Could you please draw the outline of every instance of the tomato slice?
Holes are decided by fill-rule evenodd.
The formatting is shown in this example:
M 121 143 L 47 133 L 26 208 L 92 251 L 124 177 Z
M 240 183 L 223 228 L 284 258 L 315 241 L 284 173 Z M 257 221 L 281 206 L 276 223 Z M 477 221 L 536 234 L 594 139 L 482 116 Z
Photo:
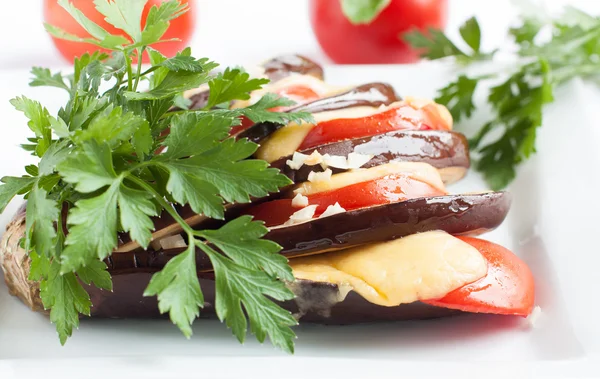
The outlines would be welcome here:
M 431 117 L 433 113 L 420 109 L 416 109 L 409 105 L 403 105 L 367 117 L 334 119 L 318 123 L 307 135 L 297 150 L 304 150 L 317 146 L 344 140 L 372 136 L 398 130 L 447 130 L 448 126 L 440 119 L 436 117 Z
M 315 91 L 308 87 L 300 85 L 286 87 L 274 93 L 294 101 L 297 104 L 290 106 L 284 106 L 271 108 L 270 111 L 277 112 L 283 112 L 296 106 L 310 102 L 318 99 L 321 97 Z
M 488 241 L 470 237 L 457 237 L 476 248 L 488 262 L 488 271 L 486 276 L 472 283 L 457 289 L 449 293 L 441 299 L 423 301 L 431 305 L 447 308 L 456 309 L 467 312 L 527 316 L 532 312 L 534 305 L 534 278 L 528 266 L 518 257 L 509 250 L 501 246 Z
M 354 184 L 338 189 L 314 194 L 307 196 L 309 205 L 318 205 L 314 217 L 318 217 L 331 205 L 339 203 L 341 207 L 348 211 L 371 206 L 393 203 L 415 198 L 444 195 L 444 192 L 426 183 L 402 174 L 395 174 L 368 181 Z M 301 209 L 292 206 L 292 199 L 279 199 L 254 206 L 245 213 L 253 215 L 255 219 L 264 221 L 267 227 L 284 224 L 292 214 Z

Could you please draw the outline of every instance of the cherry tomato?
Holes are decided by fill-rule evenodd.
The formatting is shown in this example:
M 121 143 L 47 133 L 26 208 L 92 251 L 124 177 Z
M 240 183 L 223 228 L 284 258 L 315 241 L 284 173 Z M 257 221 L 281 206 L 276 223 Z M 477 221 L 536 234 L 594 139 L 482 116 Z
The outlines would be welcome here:
M 393 203 L 420 197 L 428 197 L 444 195 L 445 193 L 426 183 L 401 174 L 395 174 L 368 181 L 354 184 L 338 189 L 314 194 L 307 196 L 309 205 L 318 205 L 314 217 L 321 215 L 329 205 L 333 205 L 337 202 L 347 211 L 378 205 Z M 280 225 L 287 221 L 292 214 L 301 209 L 292 206 L 292 199 L 279 199 L 254 206 L 245 214 L 254 215 L 255 219 L 264 221 L 267 226 L 273 226 Z
M 486 276 L 472 283 L 455 290 L 440 299 L 423 301 L 431 305 L 460 310 L 468 312 L 526 316 L 530 314 L 534 306 L 534 278 L 528 266 L 519 258 L 507 249 L 499 245 L 480 239 L 469 237 L 457 237 L 478 249 L 488 262 L 488 272 Z
M 416 109 L 409 105 L 401 105 L 370 116 L 358 118 L 335 119 L 318 123 L 307 135 L 298 149 L 302 150 L 325 144 L 331 143 L 339 141 L 376 135 L 398 130 L 449 130 L 448 125 L 440 119 L 430 117 L 430 115 L 422 109 Z
M 158 44 L 151 46 L 170 58 L 187 46 L 192 34 L 195 21 L 193 0 L 182 0 L 182 3 L 188 3 L 190 7 L 189 11 L 183 15 L 171 21 L 171 25 L 165 34 L 162 39 L 180 38 L 180 41 L 168 42 Z M 89 35 L 64 9 L 57 4 L 57 0 L 45 0 L 44 5 L 44 18 L 45 22 L 61 28 L 70 33 L 83 37 L 88 37 Z M 82 43 L 63 40 L 52 37 L 54 43 L 61 54 L 64 58 L 72 62 L 74 58 L 82 55 L 86 52 L 91 52 L 102 49 L 90 44 Z M 110 33 L 125 35 L 123 31 L 107 23 L 104 18 L 95 8 L 93 0 L 70 0 L 73 5 L 84 13 L 88 18 L 102 27 Z M 144 11 L 142 19 L 142 26 L 144 25 L 148 12 L 153 5 L 159 5 L 164 0 L 149 0 Z M 149 57 L 145 56 L 143 61 L 147 63 Z
M 340 0 L 310 0 L 310 14 L 313 31 L 322 49 L 335 63 L 349 64 L 411 63 L 418 60 L 418 54 L 407 43 L 402 40 L 402 34 L 412 29 L 425 30 L 429 27 L 441 29 L 445 26 L 447 15 L 447 0 L 391 0 L 390 4 L 369 24 L 353 25 L 342 12 Z

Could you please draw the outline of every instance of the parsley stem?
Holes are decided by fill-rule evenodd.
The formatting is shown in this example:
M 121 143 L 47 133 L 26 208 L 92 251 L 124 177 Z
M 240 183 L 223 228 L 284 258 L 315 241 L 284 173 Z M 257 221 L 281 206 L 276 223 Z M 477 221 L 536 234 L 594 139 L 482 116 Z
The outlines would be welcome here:
M 127 54 L 124 53 L 125 61 L 126 59 L 127 75 L 128 87 L 128 91 L 132 91 L 133 86 L 132 69 L 132 62 L 131 57 Z
M 142 59 L 145 48 L 146 47 L 142 47 L 137 49 L 137 55 L 138 59 L 136 75 L 135 83 L 133 87 L 133 91 L 137 91 L 137 89 L 140 79 L 141 75 L 140 75 L 142 64 Z
M 156 199 L 163 209 L 167 211 L 171 217 L 179 223 L 182 228 L 189 236 L 193 236 L 194 231 L 168 202 L 150 185 L 143 180 L 133 175 L 130 174 L 126 177 L 149 193 Z

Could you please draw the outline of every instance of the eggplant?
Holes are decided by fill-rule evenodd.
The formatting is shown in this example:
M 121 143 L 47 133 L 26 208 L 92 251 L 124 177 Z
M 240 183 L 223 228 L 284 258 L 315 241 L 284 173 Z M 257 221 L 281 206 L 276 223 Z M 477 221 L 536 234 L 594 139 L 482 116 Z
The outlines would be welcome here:
M 347 288 L 341 288 L 334 284 L 304 280 L 298 280 L 288 284 L 297 297 L 293 300 L 280 303 L 303 322 L 311 322 L 327 324 L 353 324 L 365 322 L 390 321 L 444 317 L 462 312 L 432 306 L 419 302 L 390 307 L 379 306 L 371 303 Z M 159 312 L 156 297 L 144 297 L 143 293 L 152 275 L 163 266 L 149 264 L 133 254 L 131 265 L 119 264 L 115 265 L 115 259 L 123 262 L 128 253 L 116 253 L 108 266 L 113 282 L 113 291 L 104 291 L 92 286 L 86 286 L 92 300 L 91 316 L 97 318 L 150 318 L 167 317 Z M 39 284 L 28 280 L 30 261 L 25 251 L 19 243 L 25 232 L 25 211 L 24 206 L 9 224 L 0 244 L 0 264 L 4 270 L 6 283 L 11 294 L 18 297 L 34 311 L 46 313 L 39 297 Z M 492 206 L 491 202 L 500 207 L 504 205 L 507 199 L 504 194 L 462 196 L 462 199 L 446 200 L 439 198 L 430 198 L 430 205 L 440 204 L 432 213 L 441 212 L 448 204 L 453 208 L 452 212 L 461 213 L 462 217 L 458 217 L 455 222 L 471 226 L 471 232 L 480 232 L 484 229 L 492 227 L 493 222 L 480 213 L 491 209 L 480 206 L 484 199 Z M 205 300 L 205 305 L 200 317 L 214 317 L 215 282 L 213 273 L 198 273 Z M 443 229 L 446 216 L 440 214 L 432 217 L 439 222 L 439 226 L 431 229 Z M 459 209 L 465 204 L 469 204 L 471 208 L 479 211 L 474 215 L 469 211 Z M 418 220 L 425 215 L 413 214 L 407 217 Z M 475 218 L 480 220 L 476 224 L 472 224 Z M 329 221 L 335 216 L 319 221 Z M 378 236 L 382 234 L 370 232 Z
M 303 111 L 313 113 L 336 110 L 359 106 L 368 106 L 377 107 L 383 105 L 388 105 L 400 100 L 393 88 L 389 84 L 381 83 L 369 83 L 351 89 L 351 90 L 329 97 L 320 99 L 289 109 L 288 112 Z M 284 125 L 268 122 L 258 123 L 238 134 L 237 138 L 246 138 L 255 143 L 259 143 Z
M 386 241 L 425 231 L 442 230 L 454 235 L 478 235 L 495 228 L 500 225 L 506 216 L 510 207 L 510 195 L 504 191 L 478 194 L 456 195 L 413 199 L 401 202 L 371 207 L 342 213 L 294 225 L 271 228 L 264 238 L 275 242 L 282 246 L 281 254 L 289 258 L 322 253 L 367 244 Z M 113 254 L 107 263 L 112 270 L 147 269 L 160 269 L 172 258 L 181 252 L 184 248 L 139 250 Z M 200 249 L 196 249 L 196 264 L 199 271 L 210 271 L 212 267 L 208 258 Z
M 353 291 L 341 289 L 335 284 L 302 280 L 298 280 L 288 285 L 297 297 L 293 300 L 280 303 L 280 305 L 291 312 L 302 322 L 336 325 L 343 325 L 370 322 L 437 318 L 457 314 L 462 312 L 444 308 L 431 306 L 424 303 L 418 302 L 391 307 L 386 307 L 372 304 Z M 92 301 L 91 316 L 99 318 L 156 318 L 167 317 L 160 314 L 156 297 L 143 297 L 143 293 L 153 273 L 149 271 L 138 270 L 134 271 L 111 272 L 113 280 L 113 292 L 108 292 L 89 285 L 87 289 Z M 204 307 L 200 313 L 201 318 L 215 318 L 215 288 L 214 277 L 200 273 L 200 283 L 205 301 Z
M 301 55 L 289 54 L 291 55 L 284 55 L 273 58 L 260 65 L 264 68 L 264 74 L 272 81 L 276 81 L 291 75 L 293 73 L 305 75 L 310 75 L 322 80 L 324 79 L 324 73 L 322 67 L 313 61 Z
M 445 183 L 452 183 L 462 178 L 465 174 L 470 165 L 468 142 L 465 136 L 460 133 L 449 131 L 396 131 L 385 134 L 336 142 L 301 151 L 301 153 L 309 155 L 315 151 L 323 155 L 347 156 L 351 153 L 357 153 L 375 156 L 360 168 L 369 168 L 394 161 L 411 162 L 422 162 L 427 163 L 439 169 Z M 293 156 L 287 156 L 272 162 L 271 166 L 279 169 L 296 184 L 307 181 L 311 171 L 319 172 L 324 170 L 320 165 L 310 166 L 304 165 L 298 170 L 291 169 L 286 163 Z M 334 175 L 347 170 L 330 167 Z

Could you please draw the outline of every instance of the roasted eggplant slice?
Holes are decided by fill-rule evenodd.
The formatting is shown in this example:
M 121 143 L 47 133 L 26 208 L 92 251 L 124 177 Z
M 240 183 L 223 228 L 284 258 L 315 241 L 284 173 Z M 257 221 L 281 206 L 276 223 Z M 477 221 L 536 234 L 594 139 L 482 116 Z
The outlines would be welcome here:
M 342 289 L 333 284 L 303 280 L 299 280 L 289 285 L 297 297 L 293 300 L 283 303 L 282 306 L 290 311 L 303 322 L 340 325 L 382 321 L 399 321 L 404 320 L 437 318 L 462 313 L 457 311 L 416 302 L 393 307 L 385 307 L 372 304 L 353 291 Z M 166 316 L 160 314 L 156 297 L 143 297 L 143 293 L 152 275 L 150 271 L 136 270 L 127 272 L 112 272 L 113 284 L 113 292 L 100 290 L 92 286 L 87 287 L 93 304 L 91 312 L 91 317 L 108 318 L 157 318 Z M 206 301 L 200 317 L 207 318 L 215 317 L 215 283 L 213 279 L 202 273 L 200 280 L 201 287 Z
M 368 168 L 395 161 L 406 162 L 424 162 L 438 168 L 445 183 L 452 183 L 462 178 L 465 174 L 470 165 L 468 144 L 465 136 L 457 132 L 445 131 L 398 131 L 390 133 L 362 138 L 343 141 L 320 146 L 299 152 L 310 156 L 316 149 L 321 155 L 342 156 L 346 157 L 351 153 L 355 153 L 374 156 L 362 168 Z M 271 166 L 279 169 L 293 181 L 299 183 L 307 181 L 311 171 L 324 171 L 320 165 L 309 166 L 305 165 L 296 170 L 290 168 L 285 162 L 293 158 L 289 156 L 273 162 Z M 329 167 L 334 175 L 345 170 Z
M 388 105 L 400 100 L 391 86 L 384 83 L 369 83 L 354 88 L 348 91 L 329 97 L 321 99 L 290 109 L 289 111 L 304 111 L 314 113 L 344 109 L 359 106 L 366 106 L 377 107 L 383 105 Z M 247 129 L 237 136 L 239 138 L 248 138 L 251 142 L 259 143 L 284 125 L 266 122 L 264 123 L 258 123 Z
M 322 80 L 324 79 L 324 73 L 322 67 L 313 61 L 303 56 L 291 54 L 289 55 L 284 55 L 273 58 L 260 65 L 264 68 L 265 75 L 272 81 L 276 81 L 293 74 L 310 75 Z

